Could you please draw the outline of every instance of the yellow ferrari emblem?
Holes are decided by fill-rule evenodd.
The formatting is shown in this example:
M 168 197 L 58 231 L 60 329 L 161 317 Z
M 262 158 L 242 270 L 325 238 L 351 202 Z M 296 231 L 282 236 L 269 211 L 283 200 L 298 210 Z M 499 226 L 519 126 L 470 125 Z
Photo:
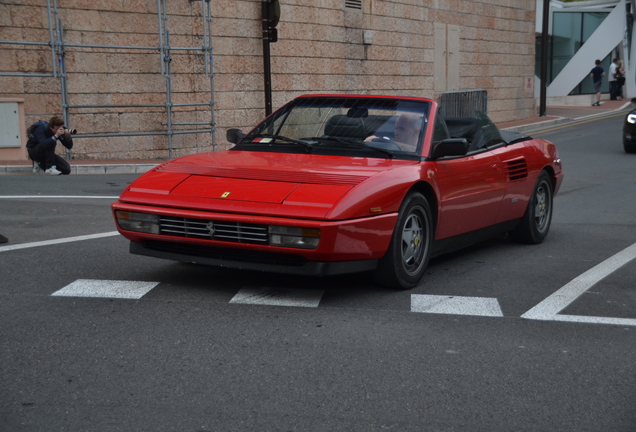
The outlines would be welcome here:
M 221 197 L 224 198 L 228 197 L 230 194 L 230 192 L 224 192 Z
M 419 237 L 415 237 L 413 241 L 414 245 L 417 246 L 419 245 Z

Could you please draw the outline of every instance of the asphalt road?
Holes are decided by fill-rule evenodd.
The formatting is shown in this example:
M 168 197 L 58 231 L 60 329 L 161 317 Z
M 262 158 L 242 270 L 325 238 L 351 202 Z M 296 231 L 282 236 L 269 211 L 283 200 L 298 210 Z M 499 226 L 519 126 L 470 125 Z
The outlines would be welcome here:
M 135 175 L 45 176 L 0 177 L 0 233 L 10 240 L 0 246 L 0 431 L 628 431 L 636 431 L 636 257 L 636 156 L 623 153 L 620 135 L 622 116 L 615 116 L 532 134 L 558 144 L 566 178 L 556 199 L 552 229 L 544 244 L 525 247 L 500 238 L 431 261 L 426 277 L 415 290 L 398 292 L 378 288 L 366 274 L 322 279 L 223 270 L 129 255 L 127 241 L 116 234 L 109 205 Z M 138 295 L 122 299 L 120 285 L 139 287 Z M 98 291 L 112 293 L 112 297 L 89 297 Z

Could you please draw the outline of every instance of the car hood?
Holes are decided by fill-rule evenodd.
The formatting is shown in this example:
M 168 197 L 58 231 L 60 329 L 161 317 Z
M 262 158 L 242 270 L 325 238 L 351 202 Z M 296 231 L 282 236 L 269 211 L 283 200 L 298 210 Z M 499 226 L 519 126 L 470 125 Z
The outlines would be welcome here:
M 417 164 L 417 161 L 278 153 L 235 151 L 225 151 L 187 156 L 163 164 L 142 176 L 130 185 L 119 200 L 127 203 L 220 212 L 243 213 L 304 218 L 324 218 L 327 213 L 345 194 L 371 177 L 400 166 Z

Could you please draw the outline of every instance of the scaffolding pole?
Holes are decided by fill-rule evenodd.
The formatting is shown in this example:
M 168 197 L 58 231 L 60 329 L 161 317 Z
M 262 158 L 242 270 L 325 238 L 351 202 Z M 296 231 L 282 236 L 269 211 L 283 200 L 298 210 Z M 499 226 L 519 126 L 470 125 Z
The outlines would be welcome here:
M 49 30 L 49 43 L 51 51 L 51 55 L 53 74 L 54 77 L 57 77 L 56 59 L 55 38 L 53 26 L 53 19 L 50 0 L 47 0 L 47 15 Z
M 210 4 L 210 0 L 202 0 L 202 12 L 204 28 L 204 41 L 205 69 L 206 73 L 209 77 L 210 83 L 210 104 L 209 102 L 211 116 L 210 120 L 211 132 L 211 140 L 213 151 L 216 151 L 216 140 L 215 101 L 214 86 L 213 53 L 213 33 L 212 26 L 213 22 L 212 17 L 212 12 Z

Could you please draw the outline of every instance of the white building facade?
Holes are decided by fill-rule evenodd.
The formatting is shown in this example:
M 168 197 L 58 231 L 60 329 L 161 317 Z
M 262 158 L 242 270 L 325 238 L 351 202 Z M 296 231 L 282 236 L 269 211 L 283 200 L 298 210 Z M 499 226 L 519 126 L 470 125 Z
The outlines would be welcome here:
M 547 90 L 548 104 L 573 105 L 585 105 L 595 97 L 590 72 L 595 65 L 595 60 L 601 60 L 606 74 L 602 87 L 603 99 L 609 98 L 609 67 L 614 57 L 623 60 L 626 73 L 626 82 L 621 93 L 624 99 L 636 97 L 636 43 L 632 29 L 634 14 L 634 0 L 593 0 L 569 2 L 551 0 L 549 14 L 548 69 Z M 537 0 L 536 18 L 537 46 L 537 59 L 535 96 L 539 97 L 540 85 L 539 78 L 543 13 L 543 0 Z

